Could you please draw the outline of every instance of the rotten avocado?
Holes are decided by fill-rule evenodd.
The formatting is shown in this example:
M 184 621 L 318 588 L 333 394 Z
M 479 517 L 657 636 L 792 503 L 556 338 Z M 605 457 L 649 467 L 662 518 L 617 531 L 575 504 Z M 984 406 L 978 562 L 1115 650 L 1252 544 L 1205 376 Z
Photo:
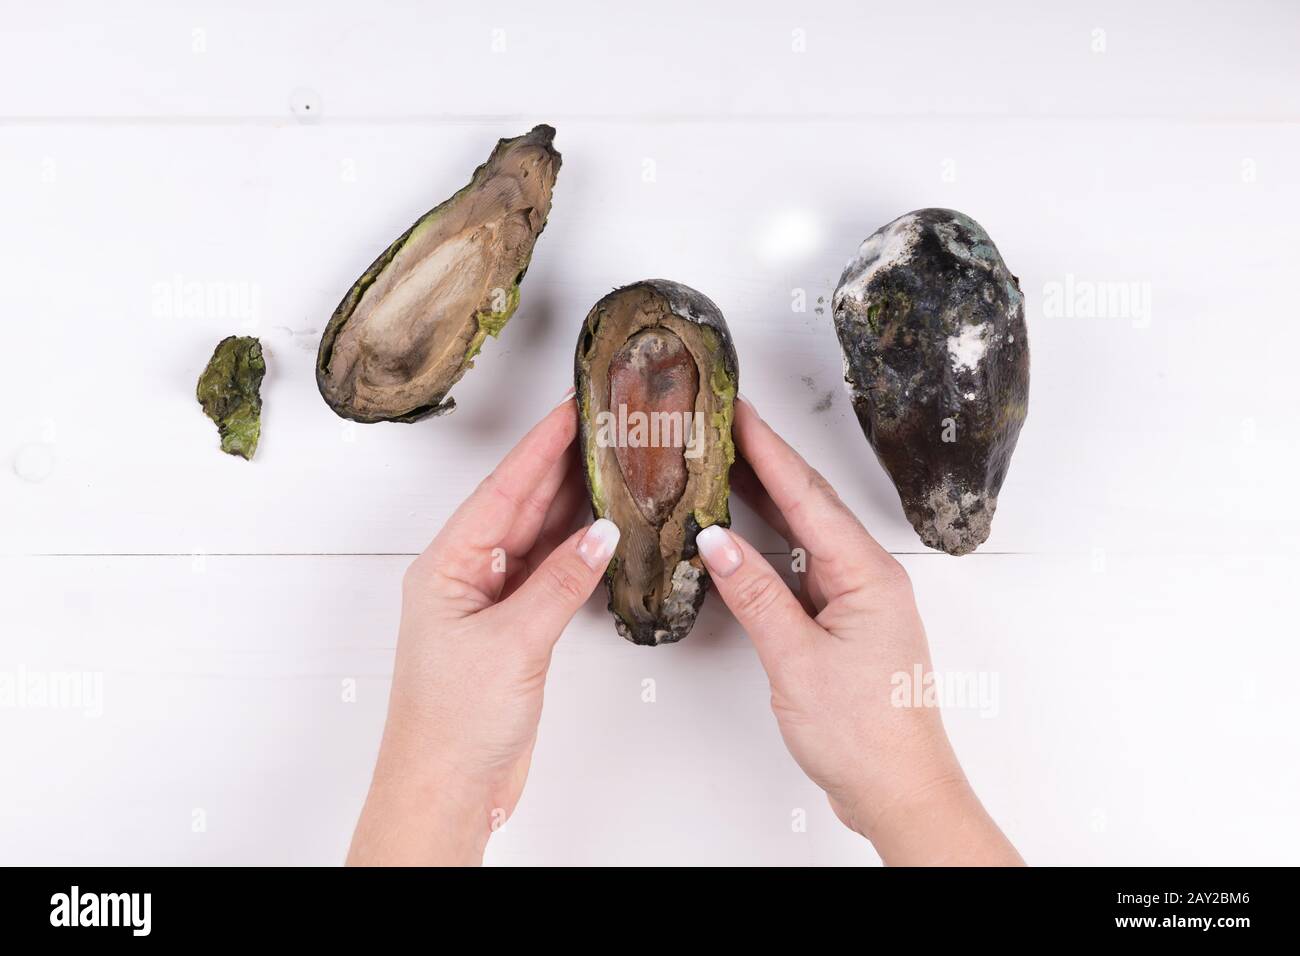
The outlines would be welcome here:
M 412 422 L 451 411 L 456 404 L 447 394 L 471 366 L 487 336 L 498 336 L 519 305 L 520 287 L 536 242 L 546 223 L 561 156 L 552 146 L 555 129 L 541 124 L 523 136 L 499 141 L 488 160 L 475 171 L 469 184 L 421 218 L 386 249 L 348 291 L 323 331 L 315 373 L 322 397 L 339 416 L 359 422 Z
M 575 382 L 585 471 L 594 514 L 617 524 L 622 535 L 605 577 L 617 633 L 635 644 L 655 645 L 679 641 L 692 629 L 710 580 L 694 543 L 699 530 L 713 524 L 729 526 L 729 470 L 735 456 L 731 430 L 738 379 L 737 359 L 726 322 L 715 304 L 697 291 L 668 280 L 646 280 L 616 290 L 598 301 L 584 321 L 575 355 Z
M 845 269 L 833 298 L 834 318 L 852 403 L 865 435 L 898 490 L 906 517 L 927 546 L 955 555 L 969 554 L 986 540 L 1028 404 L 1029 353 L 1022 292 L 985 230 L 965 214 L 945 209 L 922 209 L 897 218 L 868 237 Z

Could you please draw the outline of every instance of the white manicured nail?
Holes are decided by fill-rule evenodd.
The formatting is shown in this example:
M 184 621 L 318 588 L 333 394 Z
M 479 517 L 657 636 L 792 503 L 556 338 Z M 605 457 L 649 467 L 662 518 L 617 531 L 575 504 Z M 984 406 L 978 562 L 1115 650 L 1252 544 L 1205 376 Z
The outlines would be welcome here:
M 557 406 L 565 404 L 575 396 L 575 386 L 570 386 L 561 401 Z
M 599 570 L 605 567 L 614 553 L 620 537 L 620 530 L 612 521 L 602 518 L 595 521 L 578 543 L 578 554 L 585 564 L 593 570 Z
M 717 577 L 728 577 L 740 567 L 743 561 L 743 554 L 728 531 L 719 525 L 712 525 L 700 531 L 696 539 L 697 547 L 710 572 Z

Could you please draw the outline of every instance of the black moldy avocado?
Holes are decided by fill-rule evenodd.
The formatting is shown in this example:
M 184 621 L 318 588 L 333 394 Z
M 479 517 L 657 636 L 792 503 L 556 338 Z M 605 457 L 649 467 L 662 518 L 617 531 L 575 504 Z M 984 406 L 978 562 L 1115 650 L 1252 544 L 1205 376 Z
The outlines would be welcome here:
M 574 357 L 580 440 L 594 515 L 612 520 L 621 530 L 620 542 L 605 577 L 618 634 L 635 644 L 654 645 L 679 641 L 691 630 L 708 586 L 708 576 L 694 543 L 699 530 L 712 524 L 729 526 L 729 470 L 735 456 L 731 430 L 738 379 L 737 358 L 725 320 L 715 304 L 697 291 L 667 280 L 646 280 L 616 290 L 598 301 L 584 321 Z
M 833 298 L 834 317 L 852 403 L 866 436 L 897 488 L 907 518 L 927 546 L 955 555 L 969 554 L 986 540 L 1010 459 L 1028 409 L 1029 353 L 1022 292 L 988 235 L 972 218 L 948 209 L 923 209 L 902 216 L 870 235 L 844 271 Z
M 231 337 L 224 338 L 218 345 L 197 383 L 196 396 L 206 415 L 218 425 L 222 451 L 251 461 L 260 439 L 261 386 L 266 370 L 261 344 L 256 337 Z
M 487 335 L 498 336 L 518 306 L 520 289 L 536 241 L 545 226 L 562 157 L 551 147 L 555 129 L 543 125 L 518 138 L 500 140 L 486 163 L 478 167 L 468 185 L 422 217 L 383 252 L 348 291 L 324 330 L 318 351 L 316 377 L 321 396 L 338 415 L 359 422 L 412 422 L 451 411 L 456 403 L 446 395 L 471 366 Z

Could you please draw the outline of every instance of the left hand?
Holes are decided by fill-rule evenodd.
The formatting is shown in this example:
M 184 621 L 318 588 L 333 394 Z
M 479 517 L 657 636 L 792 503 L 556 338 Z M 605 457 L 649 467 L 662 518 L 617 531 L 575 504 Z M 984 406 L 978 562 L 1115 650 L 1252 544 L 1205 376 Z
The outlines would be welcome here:
M 571 449 L 576 431 L 576 410 L 570 398 L 536 425 L 451 517 L 429 547 L 410 565 L 403 583 L 403 603 L 389 712 L 373 780 L 349 853 L 349 864 L 479 864 L 489 836 L 515 809 L 529 768 L 552 649 L 567 624 L 597 586 L 618 542 L 618 527 L 604 519 L 572 535 L 567 533 L 586 494 Z

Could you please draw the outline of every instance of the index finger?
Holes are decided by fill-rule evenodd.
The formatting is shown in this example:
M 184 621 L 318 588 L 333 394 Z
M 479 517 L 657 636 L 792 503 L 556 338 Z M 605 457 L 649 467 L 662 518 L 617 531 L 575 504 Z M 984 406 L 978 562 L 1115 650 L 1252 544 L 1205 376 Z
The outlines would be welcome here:
M 884 557 L 888 554 L 871 536 L 822 475 L 814 469 L 761 418 L 746 400 L 737 400 L 733 432 L 740 450 L 764 488 L 786 520 L 794 536 L 810 550 L 812 556 L 821 560 L 832 581 L 837 579 L 836 568 L 853 568 L 856 548 L 867 558 Z
M 516 523 L 523 518 L 534 519 L 545 514 L 559 486 L 559 474 L 565 453 L 576 436 L 577 422 L 574 401 L 570 398 L 555 408 L 527 433 L 451 516 L 435 541 L 439 548 L 448 547 L 453 553 L 489 549 L 500 546 Z

